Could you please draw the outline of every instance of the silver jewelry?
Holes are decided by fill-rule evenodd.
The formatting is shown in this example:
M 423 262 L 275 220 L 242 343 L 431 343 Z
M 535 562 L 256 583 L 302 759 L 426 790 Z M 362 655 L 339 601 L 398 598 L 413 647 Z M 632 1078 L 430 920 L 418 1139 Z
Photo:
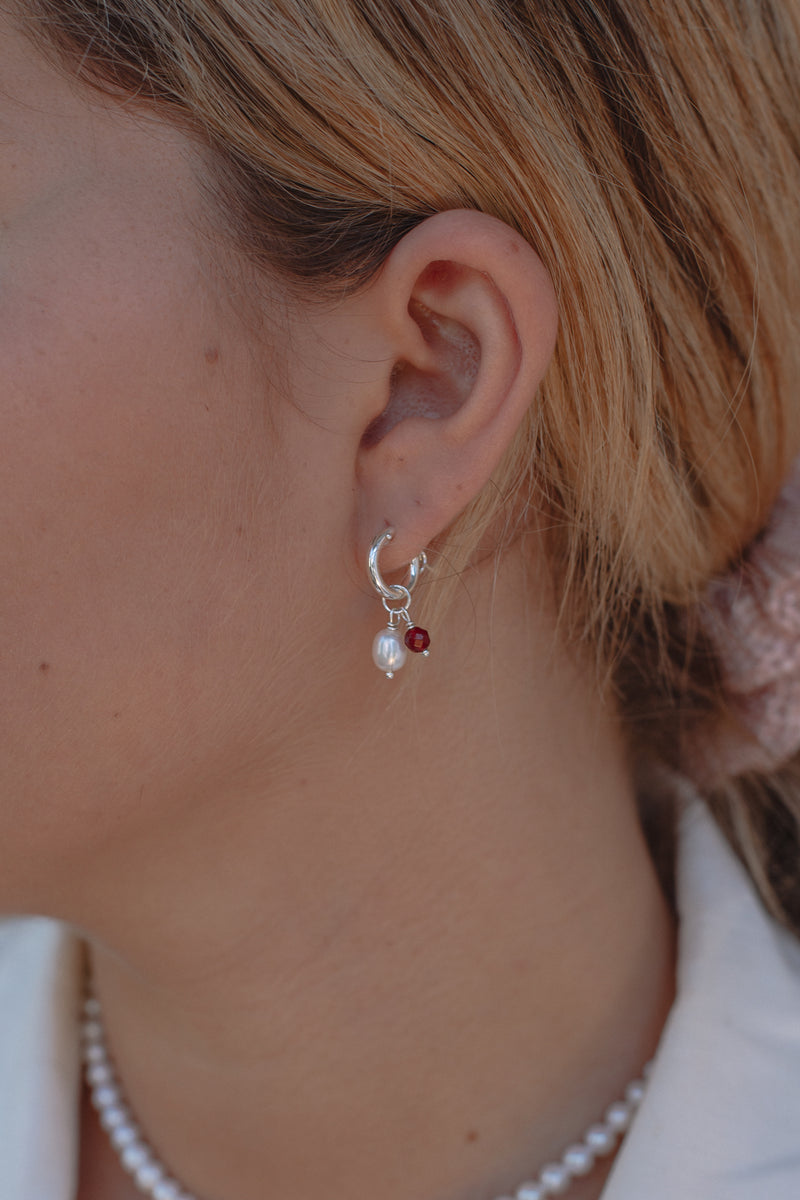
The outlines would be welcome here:
M 180 1185 L 158 1158 L 145 1139 L 131 1111 L 108 1053 L 101 1007 L 89 984 L 81 1021 L 82 1054 L 87 1085 L 101 1125 L 105 1129 L 125 1171 L 130 1175 L 139 1191 L 152 1200 L 200 1200 Z M 647 1064 L 641 1077 L 627 1086 L 625 1097 L 607 1108 L 603 1121 L 589 1127 L 581 1142 L 569 1146 L 559 1161 L 547 1164 L 534 1179 L 522 1183 L 513 1195 L 497 1197 L 496 1200 L 543 1200 L 550 1196 L 564 1194 L 575 1179 L 588 1174 L 598 1159 L 610 1154 L 627 1130 L 644 1096 L 651 1064 Z
M 429 656 L 430 636 L 427 630 L 413 623 L 408 611 L 412 592 L 421 575 L 427 567 L 427 557 L 424 550 L 410 562 L 405 583 L 392 585 L 386 583 L 381 575 L 378 559 L 382 547 L 393 539 L 395 529 L 387 528 L 377 535 L 371 545 L 367 562 L 367 568 L 370 582 L 381 598 L 383 606 L 388 615 L 387 626 L 377 634 L 373 642 L 372 655 L 376 665 L 390 680 L 405 663 L 408 651 L 421 654 L 425 657 Z M 401 637 L 400 624 L 405 624 L 405 631 Z

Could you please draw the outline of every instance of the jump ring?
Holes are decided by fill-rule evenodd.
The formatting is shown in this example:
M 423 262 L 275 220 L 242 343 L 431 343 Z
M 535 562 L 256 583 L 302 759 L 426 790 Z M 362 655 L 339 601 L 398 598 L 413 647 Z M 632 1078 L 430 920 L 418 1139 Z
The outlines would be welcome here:
M 401 597 L 398 597 L 399 603 L 393 605 L 386 597 L 382 597 L 382 605 L 387 613 L 408 617 L 407 608 L 410 603 L 411 597 L 407 588 L 398 585 L 399 590 L 405 594 Z

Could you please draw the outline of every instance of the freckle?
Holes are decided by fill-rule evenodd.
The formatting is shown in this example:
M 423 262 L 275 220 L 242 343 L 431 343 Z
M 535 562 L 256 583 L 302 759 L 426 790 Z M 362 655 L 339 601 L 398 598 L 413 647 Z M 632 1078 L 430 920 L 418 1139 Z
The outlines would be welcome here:
M 479 1140 L 479 1135 L 478 1131 L 473 1129 L 468 1131 L 465 1139 L 467 1143 L 473 1143 Z
M 208 364 L 211 365 L 215 364 L 219 358 L 219 348 L 215 346 L 210 346 L 205 348 L 205 359 Z
M 49 672 L 50 668 L 50 664 L 46 661 L 42 661 L 39 666 L 39 670 L 42 674 Z
M 121 715 L 121 711 L 114 711 L 112 715 L 113 719 L 119 719 Z
M 243 533 L 243 526 L 240 524 L 241 525 L 237 525 L 236 530 L 237 535 L 242 535 Z

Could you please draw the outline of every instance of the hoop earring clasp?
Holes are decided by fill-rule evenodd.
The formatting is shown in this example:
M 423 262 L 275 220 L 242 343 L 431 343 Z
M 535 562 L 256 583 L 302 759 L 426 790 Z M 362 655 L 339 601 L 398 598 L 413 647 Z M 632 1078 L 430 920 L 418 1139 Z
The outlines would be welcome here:
M 380 552 L 384 545 L 393 540 L 395 530 L 389 527 L 376 536 L 371 545 L 368 556 L 368 573 L 372 585 L 384 600 L 400 600 L 410 597 L 421 575 L 427 567 L 427 553 L 423 550 L 409 562 L 407 578 L 403 585 L 390 585 L 385 582 L 380 571 L 378 561 Z

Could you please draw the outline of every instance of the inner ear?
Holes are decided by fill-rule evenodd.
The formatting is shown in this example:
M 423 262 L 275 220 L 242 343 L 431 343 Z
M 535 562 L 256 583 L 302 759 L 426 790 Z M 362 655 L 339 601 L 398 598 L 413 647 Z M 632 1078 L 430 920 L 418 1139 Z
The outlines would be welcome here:
M 390 378 L 388 402 L 383 411 L 370 423 L 363 436 L 363 445 L 367 448 L 376 444 L 400 422 L 410 416 L 436 420 L 454 415 L 468 398 L 480 367 L 480 344 L 474 334 L 458 321 L 436 312 L 418 299 L 412 297 L 407 310 L 419 329 L 428 352 L 424 366 L 405 359 L 397 363 Z

